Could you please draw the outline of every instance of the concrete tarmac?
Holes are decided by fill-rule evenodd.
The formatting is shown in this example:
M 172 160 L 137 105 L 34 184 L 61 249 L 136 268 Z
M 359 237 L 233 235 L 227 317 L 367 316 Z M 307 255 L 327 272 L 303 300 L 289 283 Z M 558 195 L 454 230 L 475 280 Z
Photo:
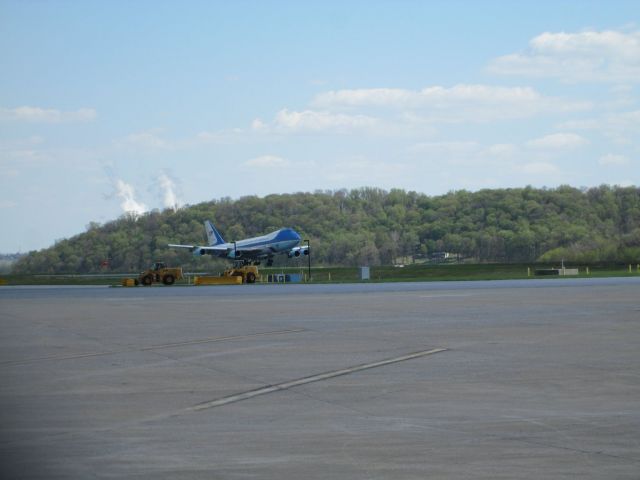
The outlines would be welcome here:
M 548 280 L 357 285 L 274 285 L 113 289 L 98 287 L 0 287 L 0 478 L 53 479 L 246 479 L 422 479 L 426 478 L 485 479 L 594 478 L 636 479 L 640 477 L 640 278 L 591 280 Z

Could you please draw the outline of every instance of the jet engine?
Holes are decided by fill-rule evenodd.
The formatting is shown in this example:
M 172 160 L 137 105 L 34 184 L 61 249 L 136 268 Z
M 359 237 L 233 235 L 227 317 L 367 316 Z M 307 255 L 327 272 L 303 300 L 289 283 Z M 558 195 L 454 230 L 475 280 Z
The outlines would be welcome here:
M 302 255 L 308 255 L 309 253 L 308 247 L 304 246 L 305 247 L 295 247 L 291 249 L 288 253 L 288 258 L 298 257 Z

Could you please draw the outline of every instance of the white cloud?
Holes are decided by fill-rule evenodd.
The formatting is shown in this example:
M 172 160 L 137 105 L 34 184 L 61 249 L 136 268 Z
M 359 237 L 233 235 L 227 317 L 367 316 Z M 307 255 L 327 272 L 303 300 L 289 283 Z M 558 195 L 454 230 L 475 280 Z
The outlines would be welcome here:
M 398 185 L 401 181 L 406 180 L 410 170 L 410 166 L 402 162 L 393 162 L 374 160 L 361 155 L 356 155 L 342 158 L 331 168 L 320 169 L 318 177 L 324 179 L 334 185 L 348 183 L 355 185 L 375 185 L 384 188 L 391 188 Z
M 628 157 L 621 155 L 612 154 L 608 154 L 599 158 L 598 163 L 603 166 L 620 166 L 625 165 L 629 163 Z
M 25 140 L 25 141 L 27 144 L 32 145 L 40 145 L 44 143 L 45 143 L 45 139 L 39 136 L 32 136 Z
M 615 85 L 611 85 L 608 92 L 610 98 L 602 103 L 603 108 L 613 111 L 620 111 L 625 109 L 631 108 L 637 104 L 634 89 L 631 85 L 623 85 L 617 84 Z
M 7 156 L 2 160 L 15 160 L 23 163 L 23 165 L 31 165 L 42 164 L 50 158 L 45 154 L 39 150 L 29 149 L 17 149 L 15 150 L 10 150 L 3 152 Z
M 121 200 L 121 207 L 125 213 L 132 213 L 138 215 L 142 214 L 148 211 L 148 207 L 143 203 L 139 202 L 135 199 L 135 190 L 133 186 L 118 178 L 115 183 L 116 190 L 116 194 Z
M 611 114 L 607 115 L 605 119 L 608 125 L 617 127 L 624 130 L 629 131 L 640 132 L 640 110 L 634 110 L 636 111 L 631 111 Z
M 494 159 L 507 159 L 512 157 L 518 150 L 517 146 L 512 144 L 497 144 L 485 146 L 477 142 L 469 141 L 460 141 L 456 142 L 425 142 L 416 144 L 408 148 L 408 152 L 412 154 L 423 154 L 433 156 L 437 155 L 444 159 L 449 159 L 453 157 L 460 158 L 467 158 L 471 159 L 475 162 Z
M 525 145 L 530 148 L 539 149 L 548 149 L 552 150 L 561 149 L 575 149 L 589 144 L 588 140 L 581 136 L 573 133 L 558 133 L 556 134 L 552 134 L 539 138 L 528 141 Z
M 437 162 L 441 167 L 450 166 L 478 166 L 504 168 L 510 165 L 518 149 L 517 145 L 509 144 L 504 144 L 484 145 L 480 143 L 472 141 L 450 141 L 448 142 L 426 142 L 415 144 L 407 149 L 408 153 L 431 163 Z
M 407 90 L 390 88 L 374 88 L 370 89 L 356 89 L 333 91 L 322 93 L 316 96 L 312 102 L 312 106 L 320 108 L 379 106 L 395 108 L 409 107 L 416 102 L 416 98 L 420 96 L 420 92 L 415 92 Z
M 0 209 L 9 209 L 17 207 L 17 203 L 14 201 L 8 200 L 6 201 L 0 201 Z
M 420 136 L 426 138 L 434 136 L 438 123 L 479 123 L 527 118 L 538 115 L 551 115 L 585 111 L 594 108 L 591 102 L 570 100 L 543 95 L 531 87 L 508 87 L 460 84 L 452 87 L 432 86 L 417 90 L 390 88 L 352 89 L 330 91 L 319 94 L 312 100 L 309 109 L 299 110 L 281 109 L 270 123 L 258 118 L 252 121 L 251 130 L 255 133 L 274 134 L 309 133 L 322 133 L 345 134 L 358 132 L 378 135 L 398 137 Z
M 546 32 L 532 39 L 531 44 L 533 50 L 541 53 L 552 54 L 573 54 L 587 56 L 598 54 L 602 56 L 614 56 L 632 61 L 640 59 L 640 32 L 624 33 L 613 31 L 586 31 L 580 33 L 568 34 L 563 32 L 559 33 L 552 33 Z
M 157 182 L 158 186 L 162 192 L 163 202 L 163 206 L 166 208 L 171 208 L 175 210 L 179 208 L 182 202 L 178 198 L 176 191 L 176 185 L 173 179 L 170 178 L 166 172 L 162 172 L 157 178 Z
M 588 31 L 577 33 L 555 33 L 545 32 L 530 40 L 528 52 L 514 53 L 496 58 L 487 66 L 490 72 L 499 74 L 557 78 L 566 82 L 609 82 L 618 83 L 623 82 L 640 83 L 640 31 L 627 32 L 609 31 Z
M 564 130 L 590 130 L 600 128 L 601 122 L 595 119 L 581 119 L 577 120 L 571 120 L 560 123 L 555 126 L 557 129 Z
M 356 108 L 389 109 L 412 113 L 430 121 L 457 122 L 479 122 L 502 119 L 523 118 L 545 113 L 559 113 L 589 110 L 593 105 L 589 102 L 580 102 L 545 96 L 530 87 L 505 87 L 485 85 L 472 85 L 460 84 L 449 88 L 438 86 L 427 87 L 418 91 L 388 88 L 360 89 L 331 91 L 320 94 L 313 99 L 312 106 L 327 109 L 352 109 Z
M 556 126 L 561 129 L 588 130 L 597 130 L 616 144 L 621 145 L 629 145 L 637 142 L 638 135 L 640 135 L 640 110 L 608 113 L 598 118 L 592 118 L 564 122 Z
M 506 102 L 511 103 L 538 101 L 542 96 L 530 87 L 506 87 L 472 84 L 460 84 L 449 88 L 438 86 L 430 86 L 418 91 L 388 88 L 343 90 L 326 92 L 319 95 L 315 98 L 312 104 L 318 107 L 368 106 L 406 109 L 430 107 L 446 107 L 457 102 L 467 103 L 471 102 L 486 103 Z
M 0 108 L 0 120 L 9 121 L 37 123 L 49 123 L 53 124 L 64 123 L 79 123 L 92 121 L 96 118 L 97 114 L 95 110 L 90 108 L 83 108 L 73 111 L 62 111 L 54 109 L 46 109 L 38 107 L 26 106 L 22 106 L 12 109 Z
M 165 150 L 171 148 L 171 144 L 169 142 L 158 135 L 162 131 L 159 129 L 155 129 L 153 130 L 145 131 L 131 134 L 116 142 L 116 145 L 121 146 L 131 146 L 151 150 L 159 150 L 157 149 Z
M 559 173 L 559 168 L 555 165 L 551 163 L 545 162 L 532 162 L 526 164 L 521 167 L 521 171 L 526 174 L 533 175 L 549 175 Z
M 0 165 L 0 176 L 1 176 L 5 178 L 5 180 L 11 178 L 16 178 L 20 176 L 21 172 L 16 168 L 7 167 Z
M 267 126 L 261 119 L 257 118 L 258 119 L 254 119 L 251 126 L 252 130 L 258 131 L 263 130 L 268 127 Z
M 196 141 L 199 143 L 226 144 L 233 144 L 238 143 L 246 138 L 246 133 L 243 129 L 237 128 L 229 129 L 209 132 L 205 131 L 201 132 L 196 135 Z
M 408 153 L 416 159 L 410 163 L 425 176 L 440 175 L 443 182 L 450 182 L 463 187 L 483 188 L 489 185 L 494 186 L 534 183 L 542 185 L 559 184 L 568 180 L 565 170 L 572 169 L 575 162 L 573 151 L 561 150 L 565 154 L 556 161 L 553 157 L 556 152 L 553 148 L 569 148 L 569 145 L 580 144 L 581 142 L 571 137 L 556 137 L 548 136 L 538 140 L 539 149 L 529 147 L 526 143 L 520 144 L 503 143 L 485 144 L 471 141 L 453 142 L 428 142 L 417 144 L 408 149 Z M 492 183 L 485 185 L 481 183 L 481 178 L 490 179 Z M 447 171 L 450 176 L 444 176 Z
M 277 156 L 271 155 L 265 155 L 258 157 L 246 161 L 243 165 L 250 167 L 267 168 L 286 167 L 291 163 L 289 161 L 283 158 Z
M 306 110 L 302 111 L 291 111 L 287 109 L 283 109 L 277 113 L 270 127 L 277 132 L 289 133 L 318 132 L 346 133 L 358 130 L 364 130 L 374 128 L 379 122 L 374 118 L 363 115 L 349 115 L 340 113 L 336 114 L 325 111 Z M 253 121 L 253 129 L 265 130 L 265 125 L 259 118 Z
M 487 148 L 486 153 L 491 156 L 500 157 L 510 157 L 514 155 L 517 151 L 517 147 L 512 144 L 495 144 Z
M 444 154 L 449 155 L 461 155 L 476 154 L 481 150 L 481 145 L 476 142 L 464 141 L 460 141 L 458 142 L 423 142 L 409 147 L 408 151 L 412 153 L 434 155 L 440 155 Z

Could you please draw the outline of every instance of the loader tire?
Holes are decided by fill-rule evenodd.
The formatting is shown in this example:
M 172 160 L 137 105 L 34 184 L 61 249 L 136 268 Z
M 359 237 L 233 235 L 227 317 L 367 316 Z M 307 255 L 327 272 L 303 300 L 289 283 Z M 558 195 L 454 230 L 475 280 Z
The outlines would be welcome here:
M 168 274 L 164 276 L 162 280 L 164 285 L 173 285 L 175 281 L 175 277 L 171 274 Z
M 248 284 L 252 284 L 256 282 L 256 275 L 252 272 L 250 272 L 246 274 L 246 283 Z
M 153 281 L 153 276 L 149 274 L 150 275 L 145 275 L 142 279 L 142 283 L 144 286 L 148 286 L 152 285 Z

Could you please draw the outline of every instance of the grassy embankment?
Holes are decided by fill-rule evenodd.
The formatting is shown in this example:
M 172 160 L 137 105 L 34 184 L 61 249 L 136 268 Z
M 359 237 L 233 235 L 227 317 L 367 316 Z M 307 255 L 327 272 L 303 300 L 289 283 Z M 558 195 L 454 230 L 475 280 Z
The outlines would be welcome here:
M 535 278 L 559 278 L 555 276 L 534 276 L 534 270 L 555 267 L 558 265 L 510 264 L 442 264 L 440 265 L 408 265 L 402 268 L 389 266 L 371 267 L 370 274 L 370 282 L 450 281 L 518 279 Z M 2 277 L 10 285 L 120 285 L 123 276 L 93 275 L 6 275 Z M 312 267 L 312 283 L 344 283 L 359 282 L 359 269 L 354 267 Z M 589 265 L 589 274 L 584 265 L 566 266 L 568 268 L 579 268 L 580 272 L 577 278 L 640 276 L 638 265 L 631 265 L 631 274 L 628 265 L 616 264 Z M 301 273 L 306 278 L 308 268 L 296 267 L 294 268 L 262 268 L 260 272 L 265 280 L 269 273 Z M 561 278 L 576 278 L 576 276 L 560 277 Z M 186 280 L 176 284 L 187 284 Z
M 559 278 L 555 276 L 534 276 L 535 269 L 557 268 L 557 266 L 528 264 L 450 264 L 446 265 L 408 265 L 402 268 L 390 266 L 370 267 L 370 282 L 449 281 L 486 280 L 521 279 L 534 278 Z M 576 278 L 640 276 L 638 265 L 632 265 L 630 274 L 628 265 L 616 264 L 588 265 L 589 271 L 587 275 L 586 266 L 572 266 L 566 265 L 566 268 L 579 268 L 579 275 L 560 278 Z M 312 278 L 314 283 L 324 283 L 359 282 L 359 269 L 354 267 L 319 267 L 312 269 Z M 307 275 L 307 268 L 271 269 L 261 269 L 263 275 L 270 273 L 300 273 Z

